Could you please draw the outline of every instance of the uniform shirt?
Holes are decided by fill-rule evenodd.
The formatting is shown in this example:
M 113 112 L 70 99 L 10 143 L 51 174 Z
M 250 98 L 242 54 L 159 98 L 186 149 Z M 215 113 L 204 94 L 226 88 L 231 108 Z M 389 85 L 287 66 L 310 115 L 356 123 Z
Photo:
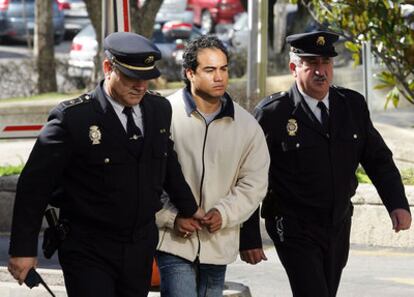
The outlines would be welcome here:
M 116 114 L 123 126 L 126 132 L 127 119 L 127 117 L 123 112 L 124 106 L 116 101 L 110 96 L 105 92 L 105 95 L 115 111 Z M 139 128 L 141 131 L 142 135 L 144 135 L 143 118 L 141 108 L 139 104 L 132 107 L 133 111 L 133 118 L 135 123 Z
M 317 105 L 320 100 L 314 98 L 306 94 L 298 87 L 299 92 L 300 92 L 303 97 L 305 101 L 308 105 L 310 109 L 313 113 L 320 123 L 322 123 L 321 118 L 321 110 Z M 323 97 L 322 101 L 325 105 L 329 115 L 329 91 L 324 98 Z

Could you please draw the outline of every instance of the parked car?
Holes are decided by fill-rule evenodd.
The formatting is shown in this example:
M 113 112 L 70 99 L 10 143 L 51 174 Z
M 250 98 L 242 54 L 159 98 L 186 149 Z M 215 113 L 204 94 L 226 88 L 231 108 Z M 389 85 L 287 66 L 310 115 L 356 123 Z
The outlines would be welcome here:
M 0 0 L 0 37 L 7 37 L 7 38 L 19 41 L 25 41 L 29 38 L 33 38 L 35 21 L 35 0 Z M 57 1 L 53 1 L 53 19 L 55 43 L 59 44 L 63 39 L 65 31 L 64 24 L 64 14 Z
M 194 14 L 194 23 L 200 27 L 203 33 L 209 33 L 213 31 L 216 25 L 221 24 L 231 24 L 235 21 L 235 17 L 240 13 L 242 13 L 244 9 L 240 1 L 241 0 L 188 0 L 188 8 L 193 10 Z
M 66 36 L 70 36 L 72 37 L 89 24 L 90 22 L 85 2 L 82 0 L 57 0 L 61 9 L 62 9 L 64 13 L 65 27 L 65 32 Z
M 193 23 L 193 11 L 188 9 L 187 4 L 187 0 L 164 0 L 160 8 L 157 13 L 155 21 L 158 23 L 164 23 L 168 21 L 172 21 L 177 20 L 186 23 Z
M 70 77 L 77 78 L 82 78 L 91 77 L 94 66 L 94 62 L 93 60 L 97 52 L 98 48 L 98 43 L 96 39 L 96 34 L 93 26 L 90 24 L 84 28 L 73 38 L 71 48 L 69 55 L 68 66 L 68 73 Z
M 159 69 L 164 77 L 168 80 L 176 80 L 180 78 L 181 67 L 176 57 L 184 47 L 187 41 L 196 37 L 202 35 L 201 31 L 191 24 L 175 21 L 171 21 L 163 24 L 155 22 L 152 40 L 160 50 L 162 55 L 162 60 L 157 63 Z M 98 45 L 96 39 L 96 35 L 93 26 L 90 24 L 80 31 L 73 39 L 68 62 L 69 66 L 68 71 L 69 76 L 78 79 L 90 77 L 94 66 L 93 61 L 97 51 Z

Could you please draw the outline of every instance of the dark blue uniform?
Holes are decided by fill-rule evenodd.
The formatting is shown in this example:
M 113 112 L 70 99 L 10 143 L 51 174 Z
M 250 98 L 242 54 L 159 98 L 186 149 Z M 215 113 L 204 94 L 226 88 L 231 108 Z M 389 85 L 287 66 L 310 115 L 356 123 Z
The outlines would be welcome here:
M 58 251 L 69 296 L 146 296 L 149 287 L 152 261 L 158 237 L 154 216 L 161 207 L 160 195 L 164 187 L 181 214 L 188 217 L 197 211 L 197 206 L 189 188 L 184 179 L 169 135 L 171 119 L 171 106 L 165 98 L 148 93 L 144 96 L 140 105 L 143 113 L 145 133 L 139 155 L 132 149 L 124 129 L 110 103 L 105 97 L 101 82 L 94 92 L 60 104 L 51 112 L 48 122 L 41 132 L 19 180 L 15 203 L 10 248 L 10 256 L 37 256 L 37 239 L 44 211 L 56 189 L 61 190 L 56 202 L 61 208 L 60 217 L 68 220 L 70 228 L 69 235 Z
M 376 129 L 372 125 L 366 103 L 362 95 L 349 89 L 331 87 L 329 91 L 329 112 L 330 122 L 329 133 L 325 131 L 308 106 L 295 85 L 289 91 L 271 95 L 259 103 L 255 110 L 255 115 L 265 133 L 268 143 L 271 159 L 268 193 L 262 205 L 262 216 L 266 221 L 266 228 L 274 243 L 282 263 L 287 271 L 294 296 L 302 297 L 307 296 L 330 297 L 335 296 L 339 283 L 341 272 L 347 261 L 352 211 L 353 207 L 350 199 L 355 193 L 357 183 L 355 172 L 360 163 L 373 182 L 388 212 L 398 208 L 409 209 L 400 175 L 392 159 L 392 154 Z M 241 250 L 262 246 L 261 240 L 253 230 L 258 226 L 258 213 L 243 225 L 241 232 Z

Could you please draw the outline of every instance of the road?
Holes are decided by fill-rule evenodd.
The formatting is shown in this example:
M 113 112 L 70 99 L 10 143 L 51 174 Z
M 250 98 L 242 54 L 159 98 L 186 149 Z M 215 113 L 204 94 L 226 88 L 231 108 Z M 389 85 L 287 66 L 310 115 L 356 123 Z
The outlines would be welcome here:
M 398 249 L 352 246 L 349 259 L 348 264 L 343 273 L 342 281 L 340 285 L 337 297 L 414 297 L 414 249 Z M 288 280 L 273 248 L 269 247 L 265 250 L 269 261 L 253 266 L 249 266 L 239 260 L 228 266 L 227 277 L 227 281 L 237 281 L 249 286 L 253 297 L 290 297 L 291 296 Z
M 337 297 L 414 297 L 414 249 L 388 248 L 351 246 L 350 256 L 347 267 L 345 268 Z M 252 297 L 291 297 L 288 280 L 273 247 L 270 242 L 265 242 L 265 252 L 268 258 L 267 261 L 254 266 L 246 264 L 239 259 L 235 262 L 229 265 L 226 274 L 226 281 L 242 283 L 250 288 Z M 8 236 L 0 236 L 0 266 L 7 266 L 7 260 Z M 40 256 L 40 267 L 54 269 L 59 267 L 55 256 L 50 260 L 46 260 Z
M 16 59 L 28 57 L 33 54 L 33 49 L 28 48 L 27 44 L 23 43 L 1 42 L 0 45 L 0 59 Z M 55 52 L 59 58 L 60 55 L 66 55 L 69 53 L 71 45 L 71 40 L 66 40 L 60 44 L 55 46 Z

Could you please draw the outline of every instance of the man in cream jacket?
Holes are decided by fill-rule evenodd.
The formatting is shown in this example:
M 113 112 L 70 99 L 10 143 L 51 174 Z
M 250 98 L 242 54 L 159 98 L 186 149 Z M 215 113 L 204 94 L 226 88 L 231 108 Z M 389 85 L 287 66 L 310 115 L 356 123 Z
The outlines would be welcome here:
M 189 43 L 183 55 L 183 64 L 186 86 L 169 97 L 173 111 L 171 133 L 184 175 L 199 205 L 206 213 L 202 220 L 183 218 L 169 202 L 168 197 L 164 198 L 164 207 L 157 215 L 157 224 L 160 230 L 157 257 L 161 278 L 161 296 L 166 297 L 221 297 L 224 284 L 226 265 L 234 261 L 239 253 L 239 237 L 240 227 L 257 208 L 264 197 L 267 189 L 269 154 L 265 138 L 261 128 L 253 117 L 230 98 L 226 91 L 228 83 L 228 54 L 222 43 L 214 36 L 203 36 Z M 259 263 L 265 256 L 261 250 L 254 251 Z

